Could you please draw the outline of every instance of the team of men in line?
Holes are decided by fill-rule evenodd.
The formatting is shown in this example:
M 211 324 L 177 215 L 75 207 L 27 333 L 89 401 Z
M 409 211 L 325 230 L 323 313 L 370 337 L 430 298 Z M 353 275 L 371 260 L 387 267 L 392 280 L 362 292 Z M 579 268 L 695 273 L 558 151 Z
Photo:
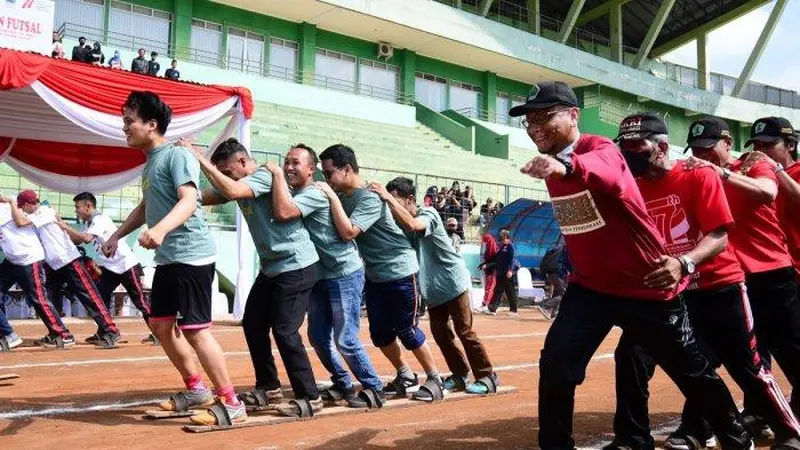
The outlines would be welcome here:
M 121 283 L 134 304 L 141 312 L 146 323 L 149 316 L 149 303 L 146 299 L 141 282 L 142 269 L 132 249 L 125 243 L 118 253 L 109 258 L 98 252 L 97 261 L 100 267 L 100 276 L 96 283 L 81 260 L 82 256 L 76 244 L 92 244 L 97 251 L 116 228 L 111 219 L 96 209 L 96 198 L 86 191 L 74 197 L 76 216 L 87 225 L 81 233 L 64 222 L 51 207 L 41 204 L 35 192 L 25 189 L 14 199 L 0 196 L 0 242 L 5 258 L 0 267 L 0 291 L 8 292 L 15 283 L 19 286 L 26 300 L 45 324 L 49 334 L 33 342 L 37 346 L 65 348 L 75 344 L 75 339 L 61 319 L 54 302 L 60 302 L 63 292 L 78 300 L 97 324 L 99 330 L 86 341 L 105 348 L 114 348 L 120 339 L 120 333 L 110 314 L 114 291 Z M 23 341 L 13 330 L 0 308 L 0 351 L 8 351 L 21 345 Z M 156 342 L 152 335 L 142 342 Z
M 164 137 L 173 115 L 170 109 L 155 93 L 132 92 L 122 108 L 124 131 L 128 145 L 146 153 L 142 179 L 142 201 L 118 228 L 96 209 L 96 199 L 88 192 L 75 197 L 76 213 L 87 225 L 83 232 L 72 229 L 28 190 L 15 199 L 0 198 L 9 205 L 9 219 L 3 222 L 4 277 L 18 282 L 50 331 L 43 341 L 63 347 L 75 342 L 44 293 L 44 260 L 53 270 L 49 278 L 63 284 L 81 300 L 100 328 L 93 340 L 103 347 L 114 347 L 120 336 L 103 301 L 120 282 L 126 287 L 160 345 L 183 378 L 186 389 L 160 404 L 167 411 L 197 410 L 191 422 L 206 425 L 225 425 L 245 421 L 248 410 L 275 409 L 284 415 L 309 417 L 326 403 L 346 402 L 351 407 L 378 407 L 391 395 L 404 396 L 413 387 L 415 400 L 432 401 L 456 390 L 482 395 L 497 390 L 498 381 L 486 351 L 474 331 L 468 292 L 472 282 L 463 260 L 455 250 L 435 209 L 417 207 L 415 185 L 407 178 L 397 178 L 384 187 L 374 183 L 368 186 L 360 177 L 355 152 L 343 145 L 334 145 L 320 155 L 301 143 L 289 149 L 283 168 L 270 163 L 260 168 L 240 143 L 233 138 L 219 144 L 209 157 L 186 141 L 170 144 Z M 254 390 L 235 394 L 221 348 L 211 333 L 211 292 L 216 250 L 200 207 L 236 200 L 243 214 L 261 260 L 261 268 L 249 295 L 242 324 L 256 375 Z M 361 292 L 365 292 L 371 339 L 398 371 L 394 380 L 384 385 L 359 339 Z M 149 303 L 143 300 L 138 262 L 122 238 L 146 224 L 137 241 L 144 248 L 154 250 L 156 266 Z M 428 301 L 432 334 L 453 374 L 445 379 L 440 375 L 424 333 L 417 327 L 417 308 L 420 295 Z M 334 385 L 320 392 L 298 330 L 308 313 L 310 340 Z M 79 260 L 75 243 L 93 243 L 103 268 L 98 289 Z M 282 404 L 283 393 L 272 353 L 271 338 L 275 340 L 294 394 L 292 401 Z M 402 346 L 411 352 L 426 372 L 426 380 L 421 384 L 405 357 Z M 192 354 L 193 349 L 215 389 L 208 388 Z M 328 184 L 312 181 L 320 161 Z M 214 188 L 199 190 L 200 170 L 204 172 Z M 358 392 L 352 376 L 362 385 Z M 475 380 L 467 382 L 471 370 Z
M 565 83 L 540 83 L 531 92 L 525 104 L 511 109 L 510 116 L 524 116 L 528 133 L 541 152 L 521 170 L 546 182 L 574 270 L 559 312 L 546 337 L 540 363 L 538 442 L 542 449 L 573 449 L 572 422 L 575 388 L 584 381 L 587 363 L 614 324 L 624 330 L 615 353 L 617 408 L 614 423 L 615 438 L 605 450 L 654 449 L 648 418 L 648 382 L 658 364 L 687 397 L 680 426 L 665 441 L 665 448 L 686 450 L 707 448 L 720 444 L 723 449 L 753 449 L 753 438 L 774 437 L 773 449 L 800 449 L 800 397 L 800 305 L 797 295 L 800 242 L 800 183 L 800 165 L 796 164 L 798 138 L 788 120 L 771 116 L 754 122 L 747 145 L 755 148 L 738 160 L 732 156 L 733 137 L 725 121 L 709 117 L 692 123 L 687 140 L 693 156 L 684 161 L 670 161 L 667 125 L 655 114 L 636 114 L 623 119 L 615 141 L 578 132 L 579 107 L 574 93 Z M 722 379 L 714 371 L 722 364 L 744 393 L 744 412 L 740 413 Z M 792 385 L 791 405 L 786 400 L 770 371 L 773 355 Z

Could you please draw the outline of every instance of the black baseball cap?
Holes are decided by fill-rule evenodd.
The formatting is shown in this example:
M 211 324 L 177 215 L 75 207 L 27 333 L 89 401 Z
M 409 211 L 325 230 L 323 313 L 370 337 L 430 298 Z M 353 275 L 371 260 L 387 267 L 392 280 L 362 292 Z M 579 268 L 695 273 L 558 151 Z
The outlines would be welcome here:
M 565 83 L 561 82 L 543 82 L 533 86 L 529 93 L 525 104 L 516 106 L 510 109 L 509 116 L 516 117 L 525 115 L 527 111 L 532 110 L 546 109 L 556 105 L 562 105 L 570 107 L 578 107 L 578 103 L 576 95 L 572 89 Z
M 761 142 L 773 143 L 777 142 L 783 138 L 797 139 L 797 137 L 791 123 L 787 119 L 780 117 L 767 117 L 756 120 L 751 128 L 751 137 L 744 145 L 749 146 L 756 141 Z
M 708 148 L 715 146 L 720 140 L 726 137 L 732 138 L 728 124 L 722 119 L 715 117 L 708 117 L 692 122 L 689 128 L 687 139 L 687 146 L 684 151 L 685 154 L 691 147 Z
M 619 143 L 625 140 L 638 140 L 645 139 L 653 135 L 668 134 L 667 125 L 661 117 L 653 113 L 639 113 L 628 116 L 621 122 L 618 134 L 614 141 Z

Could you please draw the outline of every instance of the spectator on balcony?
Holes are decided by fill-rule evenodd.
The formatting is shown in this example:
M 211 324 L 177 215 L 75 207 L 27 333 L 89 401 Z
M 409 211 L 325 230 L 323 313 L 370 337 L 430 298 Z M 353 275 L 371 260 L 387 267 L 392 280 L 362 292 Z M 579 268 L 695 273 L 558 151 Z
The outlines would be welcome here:
M 101 65 L 105 63 L 105 57 L 102 51 L 102 48 L 100 43 L 96 41 L 93 46 L 89 54 L 89 62 L 95 65 Z
M 461 200 L 462 212 L 462 224 L 469 225 L 472 212 L 475 206 L 475 201 L 473 192 L 470 186 L 466 186 L 463 192 L 463 196 Z
M 51 55 L 54 59 L 55 58 L 63 59 L 65 55 L 63 46 L 62 39 L 58 32 L 54 31 L 52 36 L 53 44 Z
M 164 77 L 168 79 L 175 80 L 179 80 L 180 78 L 180 73 L 177 69 L 177 60 L 173 59 L 171 62 L 171 67 L 166 70 L 165 73 Z
M 157 61 L 158 53 L 154 51 L 151 54 L 151 59 L 148 63 L 147 74 L 151 76 L 158 76 L 158 72 L 160 71 L 160 65 Z
M 79 44 L 73 47 L 71 61 L 86 62 L 86 53 L 84 48 L 86 41 L 86 37 L 79 37 Z
M 123 64 L 120 55 L 119 51 L 115 51 L 113 57 L 108 60 L 108 65 L 111 69 L 115 69 L 122 70 L 123 68 Z
M 443 222 L 447 220 L 444 216 L 444 211 L 446 204 L 446 200 L 445 191 L 439 190 L 437 194 L 433 203 L 433 207 L 438 211 Z
M 145 49 L 141 47 L 138 51 L 138 56 L 133 61 L 131 67 L 131 71 L 135 73 L 146 74 L 148 73 L 149 66 L 148 62 L 145 58 Z
M 460 198 L 464 195 L 463 194 L 460 188 L 460 183 L 457 181 L 453 181 L 451 188 L 451 191 Z

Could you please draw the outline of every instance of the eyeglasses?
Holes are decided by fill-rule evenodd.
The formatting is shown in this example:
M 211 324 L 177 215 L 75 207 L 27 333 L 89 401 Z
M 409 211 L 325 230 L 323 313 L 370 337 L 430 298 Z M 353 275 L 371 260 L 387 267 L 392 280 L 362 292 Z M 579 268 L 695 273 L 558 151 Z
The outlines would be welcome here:
M 333 170 L 327 171 L 323 171 L 323 176 L 324 176 L 326 180 L 330 180 L 334 174 L 335 173 L 342 170 L 344 168 L 334 168 Z
M 522 120 L 522 125 L 526 128 L 537 125 L 543 125 L 549 122 L 558 114 L 565 111 L 569 111 L 569 108 L 546 112 L 534 112 L 529 114 L 530 120 L 526 118 Z

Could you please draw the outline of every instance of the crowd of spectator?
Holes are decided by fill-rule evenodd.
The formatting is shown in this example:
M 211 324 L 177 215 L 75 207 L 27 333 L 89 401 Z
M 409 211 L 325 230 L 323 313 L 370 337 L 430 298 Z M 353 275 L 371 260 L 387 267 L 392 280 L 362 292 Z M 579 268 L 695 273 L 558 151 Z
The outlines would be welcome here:
M 479 214 L 476 218 L 473 213 L 477 205 L 472 187 L 466 185 L 462 191 L 459 181 L 454 181 L 450 188 L 433 186 L 427 189 L 424 200 L 424 205 L 435 208 L 439 212 L 443 222 L 447 224 L 448 230 L 452 227 L 462 241 L 464 237 L 464 227 L 471 225 L 478 225 L 485 228 L 491 219 L 504 205 L 499 202 L 495 203 L 491 198 L 487 199 L 485 204 L 481 205 L 479 209 Z
M 106 61 L 100 42 L 95 41 L 92 45 L 88 44 L 85 37 L 80 37 L 77 45 L 72 48 L 71 61 L 82 62 L 100 66 L 104 65 L 113 69 L 124 70 L 124 66 L 119 51 L 115 51 L 113 57 Z M 139 48 L 137 57 L 131 62 L 130 72 L 145 74 L 152 76 L 158 76 L 161 69 L 158 60 L 159 54 L 155 51 L 151 51 L 149 61 L 145 57 L 147 51 L 143 48 Z M 51 56 L 55 58 L 67 59 L 62 41 L 62 36 L 57 32 L 53 32 L 53 44 Z M 173 59 L 170 64 L 170 68 L 166 69 L 163 76 L 168 79 L 180 80 L 180 73 L 177 67 L 177 60 Z

